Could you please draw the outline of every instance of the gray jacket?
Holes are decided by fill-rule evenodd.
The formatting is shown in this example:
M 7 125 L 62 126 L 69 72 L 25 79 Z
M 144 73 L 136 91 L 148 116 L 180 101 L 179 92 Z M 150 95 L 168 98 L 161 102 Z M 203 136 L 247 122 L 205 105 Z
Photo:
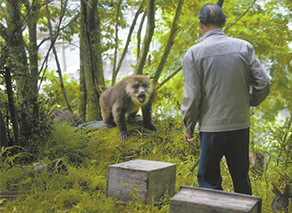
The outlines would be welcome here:
M 215 132 L 228 131 L 248 128 L 250 125 L 250 106 L 257 106 L 264 100 L 269 93 L 270 87 L 270 82 L 268 76 L 262 67 L 251 44 L 243 40 L 232 38 L 225 35 L 223 31 L 219 29 L 215 29 L 206 32 L 199 43 L 191 47 L 187 52 L 183 61 L 184 91 L 184 97 L 181 109 L 182 110 L 184 131 L 192 135 L 197 121 L 199 125 L 200 132 Z

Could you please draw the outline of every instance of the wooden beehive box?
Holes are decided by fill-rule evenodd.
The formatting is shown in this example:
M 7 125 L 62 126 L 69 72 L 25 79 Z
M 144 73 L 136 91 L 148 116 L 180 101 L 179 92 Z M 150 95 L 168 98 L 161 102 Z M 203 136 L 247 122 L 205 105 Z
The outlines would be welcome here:
M 261 209 L 262 199 L 258 197 L 236 193 L 227 192 L 196 187 L 181 186 L 180 190 L 171 200 L 170 209 L 169 213 L 233 213 L 260 213 Z
M 141 160 L 133 160 L 122 163 L 108 166 L 107 191 L 107 197 L 112 197 L 117 198 L 125 202 L 132 200 L 131 191 L 132 190 L 137 198 L 138 198 L 144 203 L 151 203 L 152 199 L 156 201 L 167 192 L 169 196 L 173 196 L 175 191 L 175 187 L 176 165 L 171 163 L 162 162 L 145 160 Z

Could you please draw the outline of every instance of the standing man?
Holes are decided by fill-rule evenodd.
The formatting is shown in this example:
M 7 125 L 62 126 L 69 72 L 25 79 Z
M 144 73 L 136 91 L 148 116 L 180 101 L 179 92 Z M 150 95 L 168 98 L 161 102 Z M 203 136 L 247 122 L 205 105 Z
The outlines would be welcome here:
M 220 162 L 223 156 L 225 156 L 227 163 L 233 182 L 235 192 L 247 194 L 252 194 L 251 186 L 249 176 L 249 138 L 250 116 L 250 106 L 257 106 L 264 100 L 269 93 L 270 83 L 268 77 L 255 54 L 253 46 L 249 43 L 243 40 L 233 38 L 226 36 L 222 30 L 226 22 L 226 18 L 221 8 L 215 4 L 208 4 L 203 6 L 199 13 L 199 25 L 203 32 L 203 35 L 200 42 L 189 49 L 186 54 L 183 61 L 184 89 L 184 99 L 181 107 L 184 127 L 184 141 L 190 142 L 197 121 L 199 126 L 201 145 L 201 155 L 199 163 L 199 168 L 197 176 L 200 187 L 222 190 L 222 179 L 220 171 Z

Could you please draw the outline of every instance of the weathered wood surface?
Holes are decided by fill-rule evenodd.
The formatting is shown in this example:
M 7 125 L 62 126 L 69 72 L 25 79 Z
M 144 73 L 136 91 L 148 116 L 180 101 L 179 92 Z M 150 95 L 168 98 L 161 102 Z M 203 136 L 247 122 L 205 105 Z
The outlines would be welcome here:
M 8 199 L 12 199 L 17 197 L 18 195 L 18 191 L 1 191 L 0 194 L 0 199 L 4 199 L 4 198 Z
M 156 201 L 167 192 L 169 196 L 174 196 L 175 187 L 176 165 L 174 164 L 163 162 L 144 160 L 133 160 L 126 162 L 122 163 L 108 166 L 107 192 L 107 196 L 116 198 L 120 199 L 125 202 L 132 200 L 131 189 L 134 193 L 137 198 L 138 198 L 144 203 L 151 203 L 152 198 Z
M 236 193 L 226 192 L 195 187 L 181 186 L 180 190 L 171 200 L 170 209 L 170 213 L 218 213 L 261 213 L 261 205 L 262 201 L 261 198 L 242 194 Z

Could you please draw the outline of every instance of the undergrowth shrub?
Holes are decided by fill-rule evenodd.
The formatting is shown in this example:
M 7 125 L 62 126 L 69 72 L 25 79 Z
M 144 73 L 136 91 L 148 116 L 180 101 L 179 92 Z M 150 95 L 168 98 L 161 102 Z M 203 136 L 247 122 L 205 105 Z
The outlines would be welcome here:
M 86 156 L 82 149 L 86 144 L 88 142 L 86 134 L 78 128 L 74 127 L 67 123 L 62 123 L 54 122 L 52 132 L 44 145 L 43 150 L 43 156 L 51 159 L 52 160 L 58 158 L 66 158 L 68 161 L 76 163 L 81 163 Z

